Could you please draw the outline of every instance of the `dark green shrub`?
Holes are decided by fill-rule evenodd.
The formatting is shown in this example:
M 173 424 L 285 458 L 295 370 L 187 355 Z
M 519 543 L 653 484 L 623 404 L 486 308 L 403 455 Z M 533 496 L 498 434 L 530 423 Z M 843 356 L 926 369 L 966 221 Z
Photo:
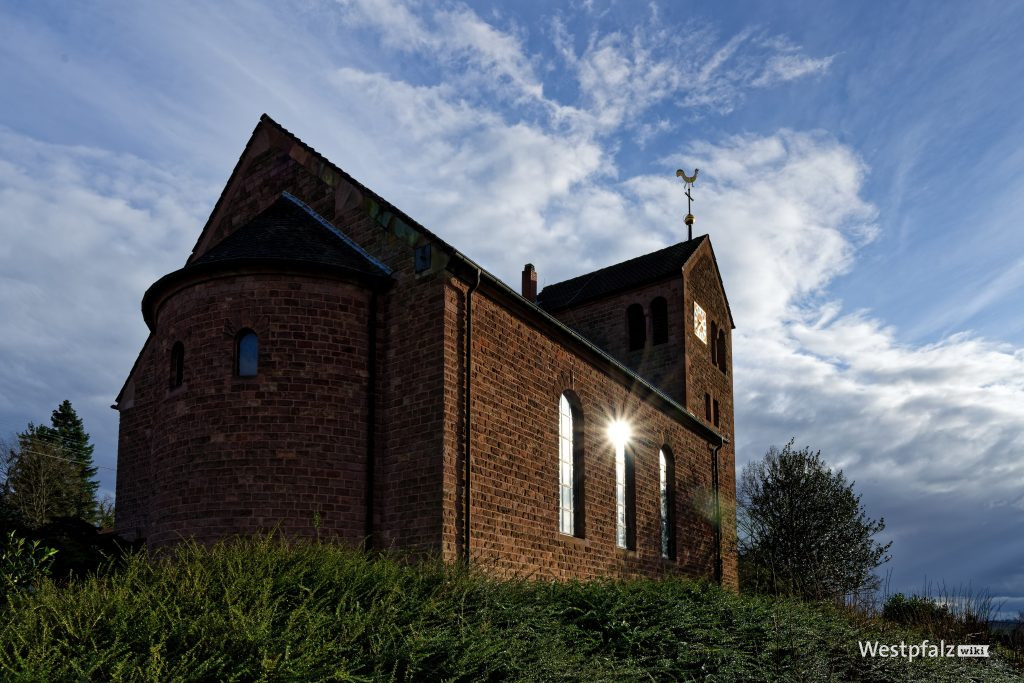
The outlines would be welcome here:
M 907 660 L 862 657 L 858 641 L 915 642 L 920 635 L 884 622 L 853 623 L 843 611 L 832 606 L 761 596 L 741 596 L 707 583 L 675 579 L 550 582 L 521 579 L 503 581 L 434 560 L 410 562 L 407 556 L 365 553 L 321 543 L 285 544 L 271 538 L 219 544 L 211 548 L 184 543 L 157 556 L 131 553 L 122 564 L 64 584 L 45 579 L 0 617 L 0 680 L 49 681 L 205 681 L 209 680 L 354 681 L 893 681 L 1019 681 L 1002 660 Z
M 58 518 L 37 529 L 24 531 L 25 538 L 38 540 L 41 544 L 57 550 L 50 575 L 57 581 L 83 578 L 90 574 L 101 571 L 107 571 L 108 567 L 121 562 L 127 552 L 141 548 L 139 544 L 129 543 L 111 533 L 103 533 L 93 524 L 78 518 Z
M 923 629 L 931 633 L 943 633 L 955 631 L 956 620 L 947 605 L 938 603 L 927 597 L 918 595 L 904 596 L 901 592 L 889 596 L 883 607 L 882 614 L 883 618 L 891 622 L 907 626 Z
M 0 549 L 0 599 L 6 601 L 22 591 L 33 588 L 48 573 L 57 551 L 41 545 L 38 540 L 29 543 L 23 538 L 11 531 L 3 539 Z

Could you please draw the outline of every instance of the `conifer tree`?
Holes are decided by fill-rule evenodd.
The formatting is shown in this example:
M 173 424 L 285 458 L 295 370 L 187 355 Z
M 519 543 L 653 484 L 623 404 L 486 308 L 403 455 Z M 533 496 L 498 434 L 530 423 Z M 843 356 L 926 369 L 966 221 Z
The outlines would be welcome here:
M 36 526 L 57 517 L 70 516 L 92 521 L 96 515 L 98 482 L 95 478 L 98 470 L 92 460 L 93 446 L 81 420 L 69 401 L 65 400 L 51 415 L 51 426 L 30 424 L 18 437 L 18 451 L 9 466 L 5 484 L 7 503 L 16 508 Z
M 96 499 L 99 483 L 96 479 L 98 469 L 93 462 L 94 445 L 90 441 L 90 435 L 85 431 L 83 421 L 77 414 L 69 400 L 65 400 L 51 413 L 51 429 L 56 438 L 56 443 L 69 459 L 75 461 L 81 468 L 82 489 L 77 514 L 84 519 L 92 519 L 96 511 L 97 499 Z

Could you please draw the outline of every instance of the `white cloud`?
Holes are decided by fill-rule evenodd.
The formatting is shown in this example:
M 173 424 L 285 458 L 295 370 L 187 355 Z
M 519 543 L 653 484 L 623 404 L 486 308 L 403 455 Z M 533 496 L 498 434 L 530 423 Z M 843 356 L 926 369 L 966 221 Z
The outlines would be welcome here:
M 678 89 L 684 75 L 667 56 L 656 55 L 649 45 L 658 43 L 660 31 L 655 35 L 647 35 L 645 30 L 638 28 L 629 36 L 619 32 L 603 35 L 592 35 L 585 50 L 578 56 L 572 48 L 572 40 L 563 24 L 556 22 L 554 26 L 556 44 L 568 65 L 574 70 L 583 99 L 580 105 L 587 113 L 590 124 L 598 131 L 608 131 L 629 122 L 655 104 L 663 100 Z
M 401 197 L 401 207 L 456 245 L 475 244 L 471 256 L 511 281 L 533 249 L 552 246 L 561 229 L 545 220 L 549 208 L 603 173 L 604 150 L 592 140 L 580 136 L 563 137 L 527 123 L 509 123 L 493 111 L 465 103 L 449 86 L 414 86 L 379 75 L 342 68 L 333 74 L 332 81 L 342 99 L 360 99 L 365 107 L 352 131 L 341 131 L 338 140 L 353 139 L 361 125 L 363 139 L 373 140 L 367 155 L 375 161 L 368 171 L 380 181 L 372 186 L 386 197 Z M 481 229 L 487 232 L 488 240 L 480 240 Z
M 875 209 L 860 198 L 866 168 L 852 151 L 825 134 L 783 131 L 768 137 L 739 136 L 717 144 L 697 143 L 686 154 L 710 170 L 697 182 L 695 213 L 712 236 L 738 326 L 735 337 L 738 436 L 747 457 L 756 457 L 768 446 L 796 435 L 825 450 L 834 462 L 847 463 L 855 478 L 905 477 L 906 490 L 935 495 L 955 489 L 983 500 L 1011 497 L 1024 475 L 1024 461 L 1006 456 L 1024 449 L 1024 350 L 961 333 L 924 346 L 900 343 L 897 327 L 879 320 L 868 310 L 843 313 L 842 303 L 828 296 L 828 284 L 852 265 L 858 247 L 875 236 Z M 679 216 L 686 210 L 679 188 L 660 178 L 636 178 L 627 183 L 645 205 L 672 206 Z
M 449 68 L 460 67 L 458 75 L 462 78 L 471 78 L 479 85 L 485 85 L 489 92 L 508 92 L 509 86 L 521 97 L 543 99 L 543 87 L 522 47 L 520 39 L 511 33 L 499 29 L 480 18 L 474 11 L 462 4 L 433 5 L 419 15 L 405 5 L 387 0 L 338 0 L 347 20 L 357 25 L 373 27 L 380 32 L 386 46 L 406 52 L 423 54 Z
M 828 70 L 832 63 L 835 55 L 817 59 L 798 55 L 775 55 L 768 60 L 762 73 L 752 81 L 752 85 L 764 87 L 810 75 L 819 75 L 824 73 Z
M 572 102 L 548 96 L 535 68 L 541 57 L 527 53 L 521 31 L 514 25 L 503 31 L 463 4 L 453 2 L 424 6 L 411 6 L 388 0 L 338 0 L 345 20 L 354 26 L 366 26 L 378 31 L 385 45 L 403 52 L 423 56 L 445 70 L 445 82 L 475 86 L 464 90 L 464 96 L 475 88 L 501 98 L 539 105 L 545 114 L 579 132 L 597 134 L 614 132 L 622 126 L 636 130 L 642 141 L 655 128 L 638 119 L 655 105 L 673 99 L 685 106 L 728 112 L 748 90 L 827 71 L 833 57 L 808 58 L 784 38 L 764 35 L 755 29 L 745 29 L 716 48 L 714 31 L 697 25 L 666 26 L 654 4 L 634 27 L 609 33 L 591 32 L 581 53 L 574 48 L 576 38 L 557 15 L 550 25 L 555 49 L 576 80 L 580 98 Z
M 142 293 L 158 276 L 182 266 L 195 239 L 201 215 L 216 197 L 216 187 L 198 187 L 189 179 L 152 166 L 136 158 L 95 149 L 41 143 L 0 128 L 0 206 L 0 229 L 5 247 L 0 254 L 0 308 L 4 313 L 4 330 L 0 337 L 0 413 L 30 415 L 43 422 L 59 401 L 69 397 L 100 444 L 110 445 L 116 425 L 109 408 L 146 334 L 138 309 Z M 103 467 L 113 467 L 115 453 L 99 448 L 95 459 Z M 23 430 L 25 424 L 3 424 L 5 431 Z
M 854 153 L 825 134 L 782 131 L 770 137 L 737 136 L 716 144 L 698 142 L 672 161 L 681 164 L 684 160 L 704 169 L 694 192 L 698 232 L 709 231 L 718 251 L 734 310 L 742 312 L 742 326 L 747 329 L 764 330 L 793 315 L 793 302 L 816 294 L 850 266 L 854 248 L 873 237 L 875 210 L 858 196 L 865 169 Z M 681 185 L 672 178 L 644 176 L 629 180 L 626 184 L 636 196 L 640 211 L 656 207 L 659 214 L 650 216 L 655 225 L 678 225 L 687 208 Z

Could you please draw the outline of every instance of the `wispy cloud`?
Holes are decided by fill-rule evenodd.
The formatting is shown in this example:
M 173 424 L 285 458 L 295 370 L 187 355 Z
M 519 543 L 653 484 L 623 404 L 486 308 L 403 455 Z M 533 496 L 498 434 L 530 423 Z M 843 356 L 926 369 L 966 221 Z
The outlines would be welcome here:
M 589 35 L 585 50 L 578 54 L 573 47 L 575 40 L 562 21 L 555 20 L 553 27 L 555 43 L 568 66 L 574 70 L 583 99 L 579 106 L 593 117 L 598 129 L 639 128 L 638 119 L 653 106 L 667 100 L 675 101 L 681 108 L 725 112 L 732 110 L 751 88 L 765 87 L 814 73 L 825 73 L 833 58 L 813 58 L 802 54 L 799 49 L 781 37 L 766 36 L 755 28 L 744 29 L 721 44 L 711 27 L 695 24 L 685 27 L 665 25 L 653 9 L 646 20 L 629 31 Z
M 768 60 L 762 73 L 750 83 L 755 86 L 764 87 L 810 75 L 819 75 L 827 72 L 832 63 L 834 56 L 819 58 L 814 58 L 798 55 L 775 55 Z
M 531 60 L 524 50 L 520 39 L 510 31 L 500 29 L 482 19 L 475 11 L 460 3 L 445 3 L 423 6 L 418 13 L 411 6 L 387 0 L 339 0 L 339 5 L 345 13 L 345 19 L 357 25 L 369 27 L 379 32 L 386 46 L 406 52 L 424 55 L 446 67 L 456 69 L 462 78 L 474 78 L 477 85 L 485 85 L 488 92 L 516 93 L 521 97 L 543 99 L 543 85 L 535 74 Z
M 0 227 L 4 246 L 0 253 L 0 308 L 6 321 L 0 339 L 0 408 L 5 432 L 24 429 L 24 423 L 6 423 L 14 415 L 32 415 L 42 421 L 62 398 L 71 398 L 100 446 L 95 456 L 99 465 L 113 467 L 116 424 L 109 406 L 147 333 L 139 314 L 139 296 L 157 277 L 184 264 L 203 213 L 216 196 L 216 188 L 199 186 L 188 177 L 160 169 L 129 155 L 90 148 L 40 143 L 0 127 Z
M 653 126 L 638 119 L 654 106 L 671 98 L 684 107 L 728 111 L 750 90 L 827 71 L 832 58 L 810 58 L 782 37 L 765 35 L 754 29 L 745 29 L 715 49 L 715 33 L 707 26 L 667 26 L 653 4 L 642 21 L 632 28 L 608 33 L 588 32 L 582 52 L 574 48 L 579 39 L 557 15 L 551 22 L 551 36 L 556 50 L 576 81 L 579 100 L 560 99 L 547 92 L 535 67 L 543 58 L 526 50 L 521 29 L 511 22 L 500 29 L 460 2 L 426 6 L 411 6 L 387 0 L 339 0 L 346 22 L 377 31 L 386 46 L 430 60 L 446 70 L 446 82 L 468 82 L 505 100 L 511 92 L 518 100 L 539 104 L 556 121 L 572 125 L 577 132 L 610 133 L 623 126 L 650 134 Z

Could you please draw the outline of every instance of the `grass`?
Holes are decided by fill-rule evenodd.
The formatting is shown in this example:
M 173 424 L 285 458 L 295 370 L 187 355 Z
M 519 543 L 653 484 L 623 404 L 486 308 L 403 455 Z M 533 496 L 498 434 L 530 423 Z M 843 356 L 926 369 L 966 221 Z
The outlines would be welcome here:
M 736 595 L 705 583 L 678 580 L 573 582 L 500 581 L 433 561 L 410 564 L 388 555 L 369 555 L 324 544 L 286 545 L 270 539 L 225 543 L 209 549 L 185 543 L 163 558 L 134 554 L 118 566 L 64 586 L 45 579 L 34 592 L 19 594 L 4 607 L 0 623 L 0 679 L 19 681 L 589 681 L 908 681 L 1021 680 L 1003 660 L 861 658 L 858 640 L 921 642 L 921 634 L 876 620 L 862 620 L 838 608 L 764 597 Z

